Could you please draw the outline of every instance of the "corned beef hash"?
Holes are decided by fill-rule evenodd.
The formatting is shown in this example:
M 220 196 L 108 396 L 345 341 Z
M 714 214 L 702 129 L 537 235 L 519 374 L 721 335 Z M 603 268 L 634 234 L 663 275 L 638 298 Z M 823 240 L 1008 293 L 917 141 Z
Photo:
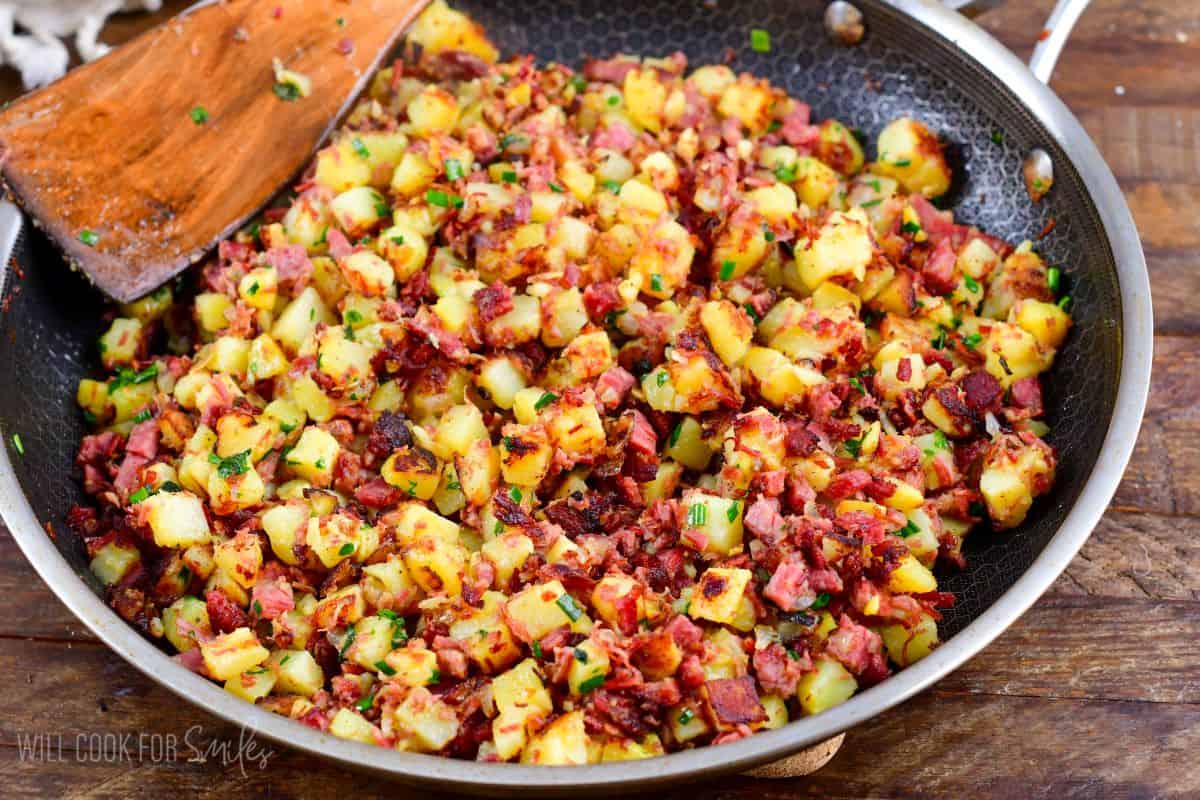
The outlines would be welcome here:
M 637 758 L 738 739 L 829 708 L 928 654 L 938 643 L 939 610 L 955 600 L 939 590 L 934 571 L 962 565 L 962 539 L 981 521 L 998 534 L 1017 525 L 1055 477 L 1039 382 L 1071 326 L 1058 268 L 1047 267 L 1028 242 L 1016 247 L 957 222 L 931 202 L 948 191 L 952 176 L 937 137 L 916 119 L 898 118 L 880 132 L 870 161 L 857 133 L 757 78 L 718 64 L 690 68 L 684 55 L 586 61 L 581 71 L 520 57 L 505 61 L 473 21 L 437 2 L 413 26 L 402 59 L 383 71 L 286 202 L 234 237 L 186 280 L 118 309 L 98 344 L 107 379 L 81 381 L 77 399 L 93 428 L 77 457 L 91 504 L 69 514 L 115 609 L 188 667 L 248 701 L 348 740 L 469 759 L 567 765 Z M 304 77 L 284 73 L 263 102 L 304 102 Z

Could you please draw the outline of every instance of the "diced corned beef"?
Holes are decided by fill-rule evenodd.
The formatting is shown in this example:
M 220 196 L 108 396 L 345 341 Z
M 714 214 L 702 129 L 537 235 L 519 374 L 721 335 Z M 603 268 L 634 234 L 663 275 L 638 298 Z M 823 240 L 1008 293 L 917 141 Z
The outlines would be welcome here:
M 896 484 L 889 481 L 877 478 L 873 478 L 871 482 L 864 488 L 864 493 L 873 501 L 881 503 L 896 493 Z
M 897 362 L 896 377 L 898 381 L 907 381 L 911 379 L 912 375 L 912 368 L 911 357 L 903 357 Z
M 621 299 L 617 289 L 617 281 L 610 280 L 590 284 L 584 289 L 583 300 L 590 319 L 599 324 L 603 324 L 605 315 L 621 307 Z
M 697 626 L 687 616 L 679 615 L 674 618 L 666 625 L 665 629 L 672 637 L 680 648 L 686 652 L 696 650 L 702 641 L 703 630 Z
M 657 472 L 658 458 L 657 445 L 657 434 L 647 417 L 638 410 L 628 410 L 622 416 L 631 419 L 625 453 L 625 471 L 640 481 L 652 480 Z
M 353 247 L 349 241 L 340 230 L 331 227 L 326 232 L 326 240 L 330 256 L 336 259 L 340 259 L 350 255 L 353 251 Z
M 786 483 L 788 476 L 788 471 L 783 469 L 768 470 L 757 473 L 752 480 L 752 490 L 757 491 L 768 497 L 777 497 L 783 494 L 786 488 Z
M 204 663 L 202 651 L 198 647 L 179 653 L 170 658 L 196 674 L 207 676 L 207 670 Z
M 785 440 L 785 448 L 788 456 L 808 456 L 816 449 L 819 440 L 816 434 L 808 428 L 805 420 L 797 417 L 791 417 L 785 420 L 786 433 Z
M 810 607 L 816 598 L 816 593 L 811 589 L 808 578 L 808 569 L 799 555 L 793 555 L 779 564 L 763 592 L 763 596 L 771 601 L 784 611 L 788 612 L 800 610 Z
M 924 283 L 928 292 L 935 295 L 944 295 L 953 291 L 956 285 L 954 278 L 954 271 L 957 257 L 950 240 L 947 238 L 940 241 L 926 260 L 921 272 Z
M 498 154 L 498 138 L 483 125 L 477 124 L 469 127 L 465 133 L 465 142 L 475 155 L 478 161 L 485 163 L 494 159 Z
M 765 648 L 755 651 L 752 660 L 758 682 L 766 693 L 773 693 L 788 697 L 794 695 L 801 677 L 812 669 L 812 661 L 806 653 L 794 659 L 781 644 L 774 642 Z
M 821 127 L 801 122 L 796 110 L 783 120 L 783 125 L 779 131 L 780 136 L 791 145 L 803 153 L 811 152 L 819 142 Z
M 218 257 L 220 261 L 230 264 L 236 263 L 240 263 L 244 264 L 250 260 L 254 254 L 254 249 L 251 245 L 241 243 L 231 240 L 221 241 L 218 247 Z
M 918 215 L 923 232 L 927 235 L 929 240 L 935 247 L 944 239 L 954 236 L 961 226 L 956 226 L 952 221 L 952 215 L 948 212 L 939 211 L 922 193 L 914 192 L 906 198 Z
M 492 284 L 475 292 L 473 298 L 481 321 L 484 325 L 514 309 L 513 299 L 514 295 L 513 288 L 498 280 Z
M 265 262 L 275 268 L 281 289 L 289 295 L 297 295 L 306 287 L 314 268 L 303 245 L 296 244 L 270 248 L 265 255 Z M 327 238 L 336 232 L 331 229 Z
M 531 218 L 532 208 L 532 195 L 528 193 L 524 193 L 518 197 L 514 203 L 513 210 L 513 218 L 518 223 L 524 224 L 529 222 Z
M 223 591 L 217 589 L 205 593 L 206 604 L 211 626 L 218 633 L 227 633 L 239 627 L 244 627 L 248 625 L 248 616 L 242 608 L 226 595 Z
M 87 435 L 82 439 L 76 461 L 80 465 L 89 464 L 100 465 L 112 458 L 121 447 L 123 440 L 120 435 L 112 431 L 107 431 L 99 434 Z
M 810 586 L 814 591 L 835 594 L 842 593 L 844 586 L 841 577 L 835 570 L 827 568 L 811 570 L 808 577 Z
M 1016 380 L 1011 387 L 1011 395 L 1013 404 L 1022 409 L 1031 417 L 1040 416 L 1044 410 L 1041 386 L 1038 378 L 1034 376 Z
M 604 372 L 597 380 L 595 388 L 597 399 L 605 409 L 610 411 L 620 407 L 630 391 L 635 384 L 636 380 L 632 374 L 620 366 L 613 366 Z
M 428 342 L 444 356 L 454 361 L 466 361 L 470 355 L 470 351 L 458 336 L 445 329 L 440 320 L 427 306 L 422 306 L 415 316 L 406 320 L 408 330 L 413 334 Z
M 436 653 L 440 672 L 446 676 L 461 680 L 467 676 L 469 666 L 466 654 L 460 649 L 461 643 L 447 637 L 437 637 L 434 646 Z M 453 642 L 457 647 L 451 647 L 445 642 Z
M 662 680 L 645 683 L 634 690 L 638 697 L 645 702 L 660 706 L 676 706 L 682 701 L 682 693 L 677 680 L 673 678 L 667 678 Z
M 843 399 L 837 394 L 836 385 L 831 382 L 824 382 L 812 388 L 807 399 L 810 415 L 815 421 L 826 421 L 842 405 Z
M 752 503 L 746 511 L 744 522 L 746 528 L 757 537 L 768 544 L 777 544 L 784 536 L 784 521 L 780 511 L 780 501 L 774 497 L 761 497 Z
M 861 511 L 851 511 L 837 515 L 835 521 L 836 525 L 846 531 L 847 535 L 861 539 L 864 544 L 873 545 L 882 542 L 887 533 L 887 528 L 883 521 L 874 515 Z
M 678 672 L 679 681 L 686 689 L 695 689 L 704 684 L 707 678 L 707 674 L 698 656 L 693 654 L 685 657 L 681 663 Z
M 141 471 L 150 461 L 146 458 L 133 454 L 127 454 L 121 464 L 117 475 L 113 482 L 114 488 L 121 494 L 122 498 L 127 498 L 129 494 L 137 488 L 139 484 Z
M 828 636 L 825 650 L 857 676 L 876 675 L 881 671 L 886 676 L 887 668 L 882 653 L 882 639 L 877 633 L 855 622 L 847 614 L 842 614 L 836 630 Z
M 436 75 L 443 80 L 456 81 L 467 81 L 487 75 L 490 69 L 488 64 L 476 55 L 465 51 L 455 50 L 449 50 L 438 53 L 434 59 L 433 69 Z
M 619 56 L 607 60 L 589 59 L 584 62 L 582 73 L 589 81 L 603 82 L 621 84 L 628 73 L 638 68 L 639 62 L 634 59 Z
M 295 608 L 292 584 L 285 578 L 266 580 L 260 578 L 253 587 L 252 594 L 252 606 L 261 619 L 274 619 L 282 614 Z
M 962 379 L 960 385 L 964 392 L 966 404 L 976 411 L 984 411 L 993 409 L 1003 393 L 1003 390 L 998 380 L 986 371 L 981 370 L 971 373 Z
M 157 457 L 160 432 L 157 422 L 152 419 L 138 424 L 131 431 L 126 446 L 126 453 L 140 456 L 148 460 Z
M 597 129 L 593 134 L 590 141 L 592 148 L 601 148 L 623 153 L 631 149 L 637 141 L 633 132 L 624 124 L 617 122 L 612 122 Z
M 834 501 L 848 498 L 864 490 L 873 480 L 872 476 L 864 470 L 855 469 L 838 474 L 826 489 L 826 494 Z
M 373 478 L 355 489 L 355 499 L 368 508 L 379 509 L 387 508 L 397 504 L 404 499 L 404 494 L 399 488 L 389 485 L 381 478 Z
M 759 700 L 755 686 L 754 679 L 748 676 L 736 678 L 720 679 L 706 681 L 705 685 L 708 703 L 718 721 L 725 725 L 751 724 L 761 722 L 766 719 L 766 714 Z

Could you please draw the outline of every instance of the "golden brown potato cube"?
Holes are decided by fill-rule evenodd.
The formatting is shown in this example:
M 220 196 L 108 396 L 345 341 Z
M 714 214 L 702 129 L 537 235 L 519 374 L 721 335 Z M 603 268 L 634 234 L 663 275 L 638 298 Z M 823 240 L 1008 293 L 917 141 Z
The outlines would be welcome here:
M 888 124 L 879 135 L 877 143 L 878 159 L 874 168 L 877 172 L 896 178 L 909 193 L 919 193 L 931 198 L 944 194 L 949 188 L 952 176 L 940 143 L 935 135 L 921 122 L 903 116 Z

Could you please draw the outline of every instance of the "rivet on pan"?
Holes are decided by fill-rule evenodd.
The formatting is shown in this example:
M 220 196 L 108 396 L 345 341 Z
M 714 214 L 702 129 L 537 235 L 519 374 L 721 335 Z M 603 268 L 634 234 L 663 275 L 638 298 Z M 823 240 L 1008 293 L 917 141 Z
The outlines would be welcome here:
M 1035 203 L 1040 201 L 1050 190 L 1054 182 L 1053 165 L 1050 157 L 1042 148 L 1035 148 L 1029 153 L 1023 164 L 1023 174 L 1028 194 Z
M 865 27 L 863 23 L 863 15 L 859 9 L 845 0 L 835 0 L 827 7 L 824 17 L 824 24 L 829 34 L 835 41 L 845 45 L 856 45 L 861 41 L 865 33 Z

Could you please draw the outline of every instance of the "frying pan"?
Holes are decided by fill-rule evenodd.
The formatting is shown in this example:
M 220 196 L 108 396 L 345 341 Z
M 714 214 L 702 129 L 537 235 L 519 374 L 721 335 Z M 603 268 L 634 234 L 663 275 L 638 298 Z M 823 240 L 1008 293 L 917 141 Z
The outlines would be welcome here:
M 1037 245 L 1049 263 L 1062 266 L 1076 324 L 1046 383 L 1050 441 L 1062 455 L 1057 484 L 1015 532 L 978 531 L 966 540 L 967 570 L 941 576 L 943 587 L 959 597 L 941 627 L 945 643 L 929 657 L 831 710 L 733 743 L 642 761 L 572 767 L 532 767 L 465 762 L 386 750 L 334 738 L 244 703 L 173 662 L 108 609 L 79 542 L 65 532 L 64 514 L 81 495 L 72 461 L 84 425 L 73 401 L 77 379 L 95 373 L 101 299 L 11 206 L 0 207 L 0 262 L 3 266 L 3 302 L 0 306 L 0 371 L 10 387 L 0 394 L 0 514 L 28 558 L 64 603 L 116 652 L 179 695 L 259 735 L 361 769 L 409 781 L 477 793 L 533 794 L 640 789 L 746 769 L 784 757 L 868 719 L 934 683 L 993 640 L 1027 608 L 1063 570 L 1092 530 L 1111 498 L 1132 450 L 1144 408 L 1151 362 L 1152 322 L 1148 275 L 1134 223 L 1113 176 L 1076 118 L 1030 69 L 964 16 L 928 0 L 858 0 L 869 33 L 857 47 L 833 44 L 821 23 L 826 4 L 817 0 L 642 0 L 525 0 L 519 3 L 457 0 L 456 6 L 474 15 L 505 50 L 576 65 L 586 54 L 686 52 L 693 64 L 720 62 L 727 47 L 737 52 L 736 68 L 763 75 L 813 106 L 815 119 L 833 116 L 873 138 L 888 120 L 905 113 L 921 119 L 946 138 L 958 179 L 950 198 L 958 218 L 1013 241 L 1035 238 L 1054 219 L 1057 224 Z M 1019 176 L 1023 156 L 1040 146 L 1054 163 L 1055 187 L 1040 204 L 1031 204 Z M 1045 79 L 1079 4 L 1074 2 L 1040 50 L 1039 74 Z M 770 31 L 771 52 L 753 53 L 746 45 L 751 27 Z M 22 438 L 24 456 L 10 445 L 14 433 Z M 48 538 L 42 522 L 49 522 L 60 535 Z

